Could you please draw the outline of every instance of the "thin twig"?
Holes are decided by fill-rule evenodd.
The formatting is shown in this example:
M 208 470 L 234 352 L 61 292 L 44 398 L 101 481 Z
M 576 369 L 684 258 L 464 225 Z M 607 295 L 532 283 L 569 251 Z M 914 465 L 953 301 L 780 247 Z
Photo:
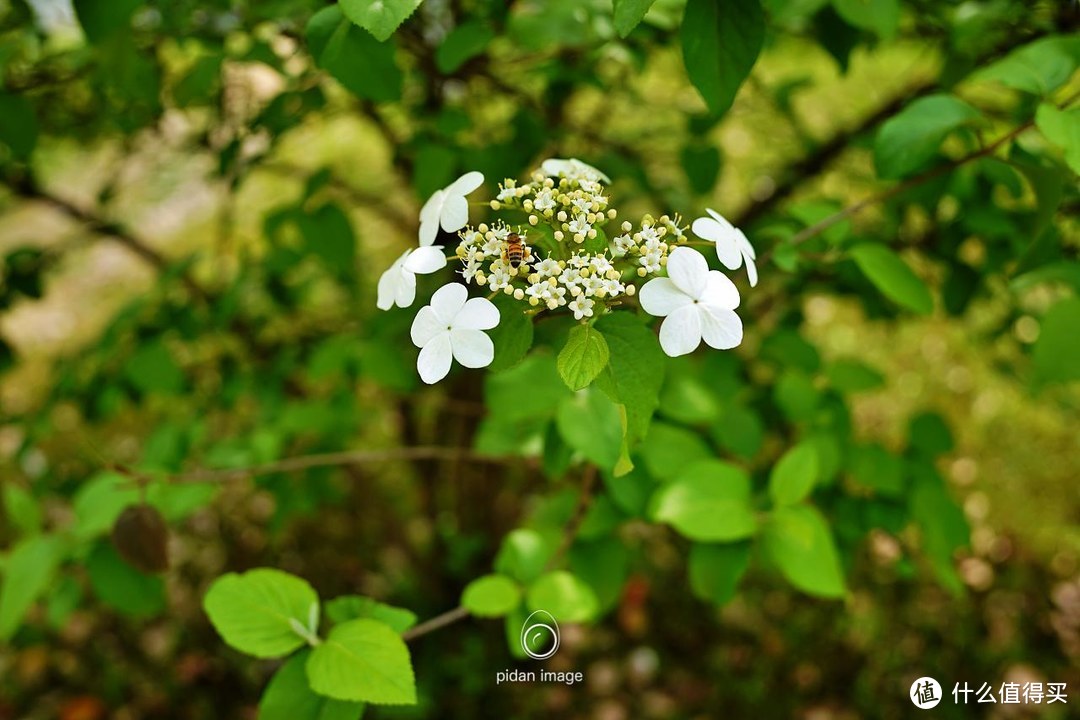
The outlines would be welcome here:
M 515 457 L 485 456 L 477 453 L 468 448 L 435 446 L 418 446 L 412 447 L 391 448 L 383 450 L 360 450 L 298 456 L 252 466 L 238 468 L 202 469 L 166 475 L 165 480 L 173 483 L 196 482 L 224 482 L 269 474 L 293 472 L 320 467 L 330 467 L 405 460 L 432 459 L 463 460 L 480 463 L 503 464 L 514 462 L 527 463 L 527 459 Z M 139 475 L 138 471 L 120 470 L 134 476 Z
M 408 630 L 402 634 L 402 638 L 407 642 L 437 630 L 466 618 L 470 615 L 469 611 L 463 607 L 459 606 L 434 617 Z
M 598 472 L 595 465 L 587 465 L 583 473 L 581 490 L 574 513 L 563 528 L 560 544 L 547 563 L 546 569 L 551 570 L 558 566 L 575 541 L 578 533 L 592 503 Z
M 972 161 L 991 155 L 1002 146 L 1016 138 L 1020 134 L 1034 126 L 1034 119 L 1030 119 L 1016 127 L 993 142 L 972 153 L 933 168 L 910 178 L 888 189 L 865 198 L 804 229 L 791 238 L 790 245 L 797 245 L 816 237 L 831 227 L 859 213 L 866 208 L 885 202 L 894 197 L 936 178 Z M 774 249 L 770 249 L 758 259 L 758 264 L 764 264 L 771 256 Z M 1060 107 L 1066 107 L 1080 96 L 1080 92 L 1065 100 Z

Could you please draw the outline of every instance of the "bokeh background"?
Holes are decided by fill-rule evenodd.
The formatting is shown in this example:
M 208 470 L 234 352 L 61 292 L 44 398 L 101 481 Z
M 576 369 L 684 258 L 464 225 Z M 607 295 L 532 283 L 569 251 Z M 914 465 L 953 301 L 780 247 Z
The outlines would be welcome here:
M 687 543 L 661 527 L 628 517 L 620 526 L 619 588 L 596 624 L 568 628 L 551 668 L 586 671 L 582 686 L 494 686 L 494 672 L 514 664 L 501 623 L 467 619 L 411 645 L 423 701 L 414 709 L 371 709 L 366 717 L 797 718 L 909 717 L 908 684 L 924 674 L 952 683 L 1068 682 L 1070 705 L 937 707 L 940 717 L 1069 717 L 1080 700 L 1080 443 L 1077 383 L 1040 381 L 1030 362 L 1045 312 L 1077 290 L 1066 281 L 1017 283 L 1029 245 L 1074 268 L 1080 243 L 1075 174 L 1033 183 L 1034 175 L 970 164 L 868 208 L 832 228 L 829 243 L 784 252 L 784 241 L 827 216 L 892 186 L 875 175 L 871 145 L 882 124 L 915 98 L 946 89 L 985 111 L 985 125 L 945 141 L 940 162 L 963 155 L 1027 122 L 1036 103 L 1018 91 L 968 76 L 1037 38 L 1076 33 L 1076 3 L 1014 0 L 870 3 L 900 9 L 895 24 L 813 0 L 768 0 L 766 46 L 731 110 L 717 120 L 688 81 L 677 41 L 681 2 L 660 0 L 626 40 L 613 31 L 610 2 L 426 0 L 384 50 L 333 62 L 313 51 L 304 29 L 318 2 L 85 2 L 0 0 L 0 283 L 0 470 L 5 506 L 0 541 L 6 548 L 33 533 L 63 533 L 71 553 L 0 648 L 0 718 L 252 718 L 273 664 L 247 659 L 221 643 L 200 608 L 205 586 L 224 571 L 271 565 L 306 577 L 324 596 L 359 592 L 430 617 L 454 606 L 465 582 L 488 571 L 502 536 L 575 487 L 534 459 L 398 459 L 174 484 L 168 495 L 171 569 L 155 576 L 122 567 L 107 537 L 110 499 L 134 469 L 176 475 L 206 468 L 242 468 L 311 453 L 430 446 L 472 447 L 477 434 L 534 451 L 513 429 L 485 426 L 486 373 L 457 371 L 442 387 L 419 387 L 405 312 L 376 314 L 376 278 L 415 239 L 422 200 L 465 170 L 481 169 L 490 181 L 524 176 L 545 157 L 581 157 L 612 176 L 612 196 L 632 213 L 722 211 L 773 256 L 740 310 L 748 331 L 744 347 L 665 386 L 662 422 L 717 429 L 712 450 L 765 476 L 799 422 L 771 400 L 781 377 L 795 377 L 847 416 L 833 499 L 823 501 L 842 550 L 850 593 L 843 602 L 811 599 L 755 565 L 723 606 L 697 597 L 686 574 Z M 893 472 L 918 414 L 931 445 L 951 503 L 947 548 L 926 560 L 927 531 L 884 504 L 847 507 L 845 498 L 874 498 L 859 476 Z M 890 244 L 934 291 L 936 310 L 920 317 L 891 305 L 836 252 L 852 237 Z M 1032 131 L 1017 137 L 1018 153 L 1059 158 L 1061 153 Z M 445 50 L 448 33 L 471 22 L 468 40 Z M 1057 98 L 1080 88 L 1075 72 Z

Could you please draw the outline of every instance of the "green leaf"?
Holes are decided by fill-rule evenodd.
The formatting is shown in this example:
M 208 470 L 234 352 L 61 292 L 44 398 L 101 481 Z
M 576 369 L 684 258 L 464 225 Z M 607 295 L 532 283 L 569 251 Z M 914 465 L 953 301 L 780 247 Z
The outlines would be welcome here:
M 852 446 L 848 459 L 848 469 L 854 481 L 860 486 L 884 497 L 901 498 L 906 493 L 903 461 L 878 443 Z
M 516 529 L 507 534 L 504 538 L 494 562 L 494 567 L 498 572 L 508 574 L 523 583 L 529 583 L 540 576 L 554 552 L 555 548 L 545 537 L 535 530 L 529 529 Z
M 733 599 L 739 582 L 749 566 L 751 542 L 739 542 L 738 543 L 716 544 L 693 543 L 690 549 L 688 559 L 689 576 L 692 590 L 697 597 L 720 606 L 725 605 Z
M 336 204 L 326 204 L 311 212 L 298 213 L 297 224 L 304 239 L 306 249 L 321 260 L 330 271 L 339 277 L 349 278 L 355 275 L 356 255 L 356 241 L 351 224 L 346 214 Z
M 435 54 L 436 66 L 442 74 L 449 74 L 454 72 L 470 59 L 484 52 L 495 37 L 495 32 L 485 23 L 473 20 L 462 24 L 454 28 L 445 38 L 436 50 Z
M 86 560 L 86 569 L 89 575 L 90 584 L 95 594 L 104 604 L 130 616 L 146 618 L 161 614 L 166 607 L 165 588 L 161 578 L 141 573 L 123 560 L 109 542 L 99 541 L 94 546 Z
M 915 100 L 883 124 L 875 139 L 874 146 L 874 161 L 879 177 L 886 179 L 893 179 L 905 176 L 921 168 L 936 155 L 941 144 L 952 131 L 981 119 L 981 113 L 970 105 L 952 95 L 936 94 Z
M 688 0 L 680 33 L 684 62 L 690 80 L 700 93 L 713 115 L 720 115 L 730 108 L 741 84 L 749 74 L 763 45 L 765 26 L 765 19 L 759 0 L 732 0 L 723 4 L 710 0 Z
M 701 195 L 708 193 L 715 186 L 721 167 L 721 158 L 719 150 L 715 146 L 707 145 L 691 144 L 683 147 L 680 156 L 680 161 L 694 193 Z
M 883 39 L 892 39 L 895 35 L 898 28 L 900 17 L 900 5 L 899 0 L 832 0 L 832 4 L 837 13 L 847 22 L 853 26 L 873 32 Z
M 913 463 L 912 470 L 915 480 L 909 502 L 911 515 L 921 529 L 922 547 L 939 582 L 956 596 L 962 594 L 964 586 L 956 571 L 954 554 L 957 550 L 969 544 L 970 530 L 964 513 L 950 495 L 943 480 L 931 464 L 927 462 Z
M 403 76 L 395 61 L 395 47 L 393 43 L 382 43 L 344 18 L 340 6 L 329 6 L 314 14 L 306 27 L 306 36 L 312 56 L 319 67 L 325 69 L 346 88 L 359 97 L 376 102 L 392 102 L 401 98 Z M 382 4 L 395 4 L 391 1 Z
M 142 4 L 141 0 L 74 0 L 73 6 L 77 17 L 86 37 L 91 43 L 98 44 L 107 39 L 115 33 L 129 31 L 133 13 Z
M 418 618 L 412 611 L 381 603 L 371 598 L 355 595 L 343 595 L 328 601 L 323 605 L 327 616 L 333 623 L 343 623 L 350 620 L 365 618 L 369 618 L 385 623 L 397 632 L 403 633 L 417 623 Z
M 868 391 L 882 387 L 885 382 L 884 376 L 875 369 L 864 363 L 854 359 L 847 358 L 833 361 L 826 369 L 826 375 L 834 388 L 845 393 L 855 393 Z
M 339 4 L 346 17 L 354 23 L 367 30 L 380 42 L 388 39 L 393 33 L 415 10 L 423 0 L 340 0 Z
M 1066 162 L 1075 173 L 1080 173 L 1080 108 L 1076 108 L 1066 111 L 1044 102 L 1039 107 L 1036 113 L 1036 124 L 1039 129 L 1049 140 L 1063 149 Z
M 763 532 L 763 544 L 766 554 L 795 588 L 812 595 L 829 598 L 843 597 L 845 590 L 843 575 L 836 547 L 827 523 L 816 508 L 805 505 L 795 505 L 775 509 L 766 523 Z
M 577 540 L 569 552 L 569 565 L 572 572 L 592 588 L 598 600 L 600 613 L 608 611 L 617 604 L 622 594 L 630 568 L 630 553 L 621 540 L 611 532 L 595 540 Z
M 780 377 L 774 387 L 774 401 L 788 419 L 794 422 L 805 422 L 811 419 L 821 403 L 821 393 L 816 387 L 812 378 L 802 371 L 788 368 Z
M 760 416 L 750 409 L 739 405 L 731 405 L 726 408 L 718 422 L 711 429 L 711 435 L 720 445 L 724 449 L 742 458 L 750 459 L 760 450 L 764 440 L 765 430 Z
M 642 447 L 641 452 L 645 465 L 651 475 L 660 480 L 667 480 L 677 475 L 694 462 L 713 457 L 714 453 L 705 441 L 696 433 L 674 425 L 657 421 L 652 424 Z
M 599 601 L 592 589 L 582 580 L 568 571 L 560 570 L 541 575 L 529 588 L 527 594 L 527 605 L 531 611 L 544 610 L 562 622 L 582 622 L 592 619 L 599 611 Z
M 97 474 L 81 485 L 74 496 L 73 505 L 75 516 L 75 535 L 81 539 L 88 539 L 109 532 L 122 511 L 130 505 L 139 502 L 139 490 L 132 485 L 128 479 L 118 474 L 110 472 L 103 472 Z
M 29 535 L 40 532 L 42 525 L 42 513 L 39 503 L 27 489 L 9 480 L 2 485 L 2 496 L 5 514 L 14 527 L 18 528 L 21 533 Z
M 1003 58 L 972 75 L 970 79 L 984 81 L 996 81 L 1013 88 L 1036 95 L 1046 96 L 1068 81 L 1080 62 L 1080 39 L 1075 36 L 1059 36 L 1040 39 L 1013 51 Z
M 910 447 L 925 457 L 932 458 L 950 451 L 954 446 L 954 441 L 947 422 L 940 414 L 932 412 L 923 412 L 913 417 L 909 423 L 908 437 Z
M 308 583 L 302 579 L 276 569 L 260 568 L 241 574 L 229 573 L 220 577 L 212 584 L 203 601 L 204 608 L 216 630 L 229 645 L 245 653 L 262 658 L 273 658 L 288 654 L 305 644 L 305 639 L 297 630 L 297 625 L 313 634 L 317 629 L 319 601 L 316 593 Z
M 1042 317 L 1038 338 L 1033 349 L 1032 355 L 1035 377 L 1038 382 L 1064 382 L 1080 380 L 1080 298 L 1068 298 L 1057 303 Z
M 560 435 L 565 443 L 604 470 L 612 469 L 619 460 L 623 443 L 624 430 L 619 409 L 609 398 L 596 389 L 582 390 L 561 402 L 557 411 L 556 422 Z
M 532 346 L 534 335 L 534 326 L 529 316 L 522 312 L 521 303 L 504 294 L 499 294 L 493 301 L 500 313 L 500 323 L 488 333 L 495 347 L 494 359 L 489 367 L 489 372 L 497 372 L 518 365 Z
M 408 649 L 399 634 L 386 624 L 370 619 L 356 619 L 334 627 L 325 641 L 313 650 L 306 664 L 307 674 L 311 687 L 316 693 L 340 700 L 355 701 L 388 705 L 411 705 L 416 703 L 415 679 Z
M 360 720 L 364 710 L 363 703 L 336 700 L 315 693 L 310 687 L 305 668 L 311 651 L 305 650 L 292 656 L 274 675 L 265 690 L 259 703 L 258 720 Z
M 925 315 L 933 312 L 934 302 L 929 290 L 925 284 L 898 255 L 883 245 L 871 243 L 864 243 L 854 247 L 849 251 L 852 258 L 866 277 L 885 295 L 897 303 L 917 313 Z
M 774 505 L 791 505 L 802 501 L 809 495 L 818 479 L 819 473 L 819 462 L 816 448 L 813 443 L 804 441 L 796 445 L 783 455 L 771 471 L 769 481 L 769 493 Z
M 601 379 L 610 379 L 610 383 L 605 383 L 603 389 L 617 402 L 626 407 L 627 423 L 627 445 L 632 448 L 645 436 L 651 418 L 657 407 L 667 359 L 663 353 L 654 334 L 638 317 L 626 312 L 616 312 L 601 317 L 595 324 L 596 329 L 603 333 L 609 348 L 608 369 L 601 375 Z
M 158 338 L 141 345 L 129 359 L 125 368 L 125 374 L 135 387 L 144 393 L 177 394 L 184 388 L 184 375 L 173 359 L 171 354 L 162 340 Z
M 3 566 L 3 583 L 0 589 L 0 643 L 10 639 L 18 628 L 30 607 L 48 586 L 61 560 L 62 546 L 59 538 L 48 535 L 37 535 L 25 539 L 12 547 Z
M 717 460 L 704 460 L 690 465 L 674 479 L 656 492 L 650 504 L 650 515 L 654 521 L 668 523 L 687 538 L 700 541 L 730 541 L 749 537 L 756 532 L 757 522 L 751 502 L 751 489 L 749 477 L 739 468 Z
M 471 614 L 480 617 L 499 617 L 505 615 L 518 606 L 521 600 L 521 590 L 517 583 L 509 577 L 499 574 L 493 574 L 478 578 L 467 585 L 462 594 L 461 603 Z
M 587 387 L 600 373 L 607 366 L 609 358 L 609 347 L 603 335 L 588 324 L 578 324 L 571 329 L 566 343 L 558 356 L 557 365 L 560 375 L 570 389 L 576 391 Z
M 655 0 L 613 0 L 614 18 L 614 26 L 620 37 L 626 37 L 642 20 Z
M 28 100 L 21 96 L 0 92 L 0 142 L 8 146 L 16 158 L 24 159 L 28 157 L 35 147 L 38 135 L 37 119 L 33 107 Z

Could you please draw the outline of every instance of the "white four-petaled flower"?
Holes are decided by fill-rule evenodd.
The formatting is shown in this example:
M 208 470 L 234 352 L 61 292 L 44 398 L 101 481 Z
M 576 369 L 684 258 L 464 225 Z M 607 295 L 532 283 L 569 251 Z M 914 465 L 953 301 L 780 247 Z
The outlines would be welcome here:
M 405 251 L 380 277 L 377 288 L 377 308 L 388 311 L 395 304 L 401 307 L 409 307 L 415 299 L 416 283 L 416 274 L 428 274 L 443 268 L 447 263 L 442 246 L 427 246 Z
M 674 357 L 687 354 L 696 349 L 702 340 L 711 347 L 724 350 L 736 347 L 741 343 L 743 332 L 742 322 L 734 311 L 740 301 L 738 290 L 728 277 L 717 271 L 710 270 L 704 256 L 690 248 L 678 247 L 670 253 L 666 266 L 669 277 L 652 279 L 642 287 L 639 294 L 641 307 L 651 315 L 665 317 L 660 329 L 660 344 L 667 355 Z
M 706 209 L 711 217 L 698 218 L 694 221 L 691 228 L 694 234 L 703 239 L 715 243 L 717 255 L 722 264 L 730 270 L 738 269 L 745 261 L 747 273 L 751 287 L 756 286 L 758 277 L 755 263 L 756 253 L 744 233 L 711 208 Z
M 483 173 L 472 171 L 462 176 L 448 186 L 435 192 L 424 205 L 420 213 L 419 241 L 421 246 L 430 246 L 437 236 L 439 225 L 445 232 L 457 232 L 468 223 L 468 203 L 465 197 L 480 187 L 484 180 Z
M 594 167 L 574 158 L 566 159 L 552 158 L 544 161 L 541 166 L 542 171 L 548 175 L 554 177 L 562 176 L 573 179 L 593 181 L 601 180 L 606 183 L 610 183 L 610 178 Z
M 490 364 L 494 356 L 493 342 L 483 331 L 496 327 L 500 319 L 499 311 L 494 304 L 485 298 L 469 298 L 465 285 L 451 283 L 440 288 L 433 294 L 430 305 L 422 307 L 416 316 L 411 327 L 411 338 L 414 344 L 421 349 L 417 361 L 417 369 L 422 380 L 429 384 L 436 383 L 448 374 L 453 359 L 468 368 L 480 368 Z

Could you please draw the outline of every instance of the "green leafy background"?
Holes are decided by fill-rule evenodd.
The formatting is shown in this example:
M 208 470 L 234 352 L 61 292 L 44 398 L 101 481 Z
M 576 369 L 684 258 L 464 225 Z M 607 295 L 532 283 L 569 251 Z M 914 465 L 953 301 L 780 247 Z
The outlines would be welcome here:
M 1044 681 L 1080 686 L 1080 509 L 1074 475 L 1080 456 L 1079 45 L 1075 4 L 1045 0 L 514 0 L 46 2 L 0 2 L 0 718 L 597 718 L 910 716 L 909 683 L 924 674 L 952 682 Z M 418 211 L 427 196 L 470 169 L 495 182 L 525 175 L 545 157 L 577 157 L 605 171 L 622 217 L 678 212 L 690 221 L 712 206 L 745 230 L 758 252 L 759 287 L 736 271 L 746 338 L 740 349 L 668 359 L 634 306 L 583 323 L 555 314 L 534 322 L 503 296 L 493 366 L 421 387 L 408 334 L 412 311 L 375 311 L 377 276 L 417 240 Z M 519 631 L 534 610 L 550 612 L 564 630 L 559 653 L 545 665 L 524 659 Z M 511 667 L 586 671 L 588 683 L 496 687 L 495 673 Z M 131 550 L 166 546 L 170 568 L 149 574 Z M 417 307 L 450 275 L 420 276 Z M 155 522 L 113 528 L 132 505 Z M 1066 718 L 1070 706 L 1044 706 L 1045 717 Z

